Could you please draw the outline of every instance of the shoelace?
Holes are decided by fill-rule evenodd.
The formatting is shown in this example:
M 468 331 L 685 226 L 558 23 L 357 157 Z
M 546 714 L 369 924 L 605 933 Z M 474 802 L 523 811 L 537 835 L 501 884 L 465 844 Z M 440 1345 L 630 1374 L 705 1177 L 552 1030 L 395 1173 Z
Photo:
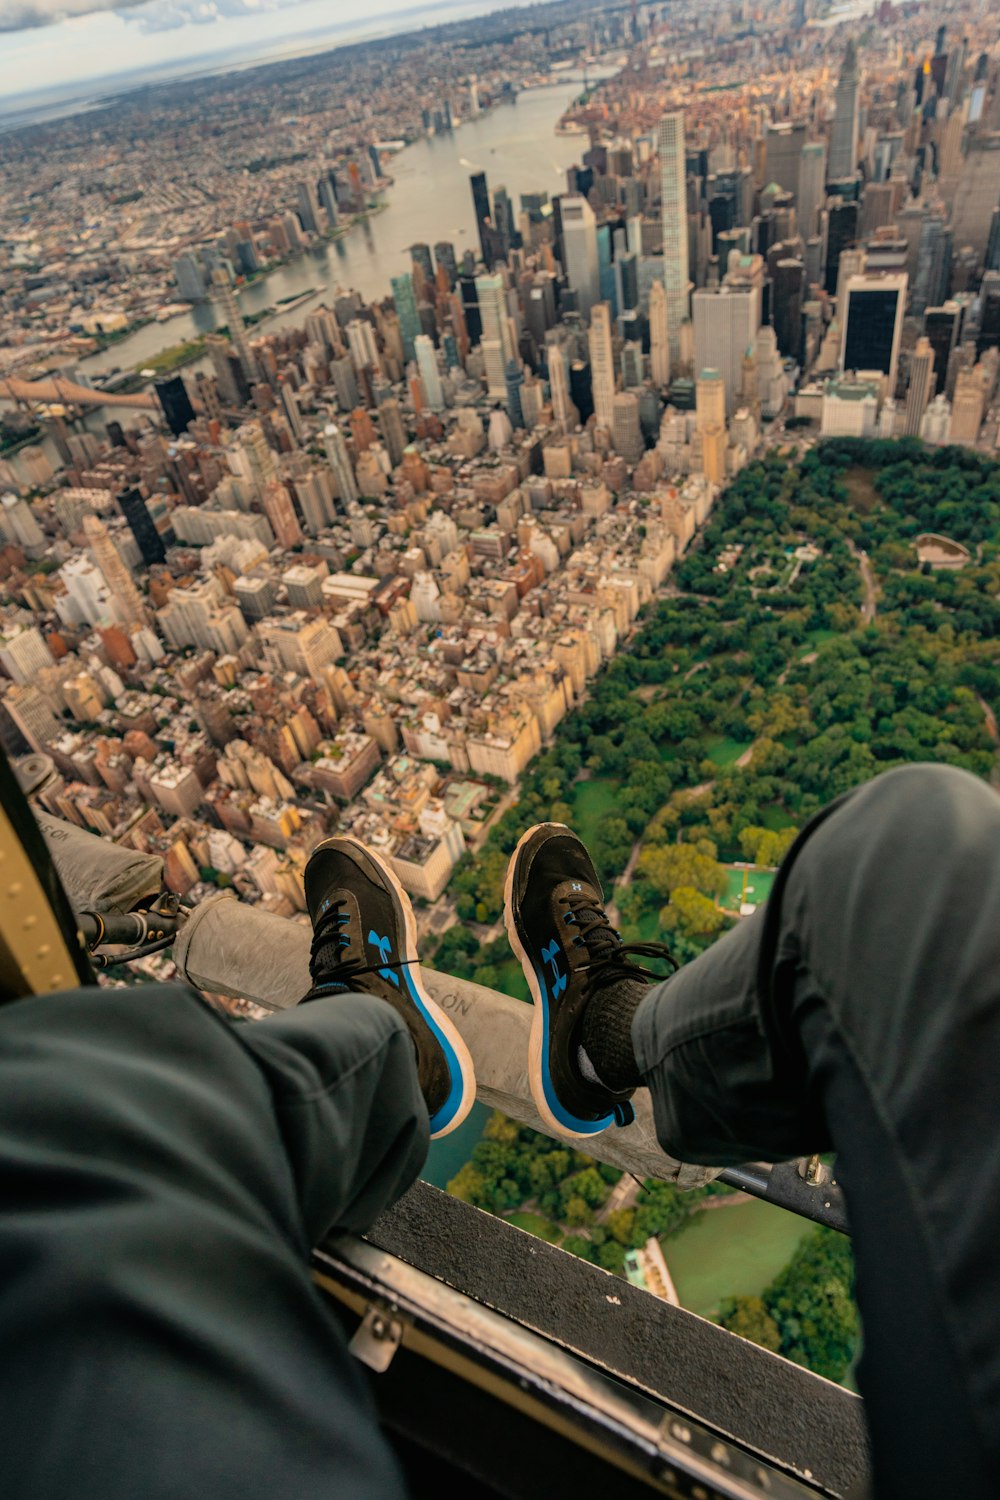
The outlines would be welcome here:
M 319 969 L 316 982 L 326 985 L 338 983 L 349 984 L 355 977 L 389 968 L 396 969 L 409 965 L 409 960 L 393 959 L 391 963 L 366 964 L 361 957 L 325 957 L 323 950 L 333 948 L 334 955 L 350 948 L 349 932 L 350 914 L 345 908 L 345 898 L 332 898 L 330 905 L 317 922 L 312 940 L 310 956 L 310 972 Z
M 640 979 L 644 981 L 659 981 L 664 975 L 631 962 L 632 956 L 656 959 L 667 962 L 673 972 L 679 967 L 665 944 L 646 942 L 625 943 L 612 925 L 605 912 L 591 897 L 582 893 L 560 897 L 572 913 L 578 937 L 588 949 L 589 961 L 579 967 L 587 976 L 587 991 L 592 994 L 622 979 Z

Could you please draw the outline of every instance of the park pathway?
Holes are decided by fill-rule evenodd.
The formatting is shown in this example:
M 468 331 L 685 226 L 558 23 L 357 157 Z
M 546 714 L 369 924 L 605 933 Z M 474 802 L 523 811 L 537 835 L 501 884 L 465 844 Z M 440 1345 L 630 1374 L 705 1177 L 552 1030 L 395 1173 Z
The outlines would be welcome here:
M 642 848 L 642 841 L 641 836 L 632 846 L 627 862 L 616 885 L 615 890 L 627 888 L 631 883 Z M 621 926 L 620 912 L 613 894 L 611 901 L 607 903 L 606 910 L 611 923 L 617 928 Z
M 863 600 L 861 610 L 861 625 L 866 627 L 874 623 L 877 612 L 876 586 L 870 559 L 866 551 L 857 547 L 853 540 L 847 539 L 847 545 L 859 563 L 863 590 Z
M 788 664 L 777 679 L 777 685 L 780 686 L 784 685 L 793 666 L 804 666 L 809 665 L 816 661 L 818 653 L 815 651 L 811 651 L 800 658 L 795 662 Z
M 605 1203 L 597 1212 L 595 1216 L 596 1222 L 604 1222 L 610 1213 L 616 1210 L 633 1207 L 642 1188 L 642 1183 L 626 1171 L 616 1184 Z
M 1000 746 L 1000 728 L 995 714 L 989 705 L 982 697 L 978 696 L 978 702 L 984 714 L 987 731 L 994 743 Z

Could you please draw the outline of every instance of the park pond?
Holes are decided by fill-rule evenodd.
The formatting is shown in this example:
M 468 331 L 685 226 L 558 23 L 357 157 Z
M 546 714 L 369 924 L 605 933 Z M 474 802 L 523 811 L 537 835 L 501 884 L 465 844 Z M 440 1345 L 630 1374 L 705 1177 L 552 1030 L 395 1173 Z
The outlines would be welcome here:
M 707 1318 L 717 1319 L 721 1302 L 728 1296 L 758 1296 L 787 1264 L 802 1237 L 810 1231 L 811 1225 L 801 1217 L 755 1199 L 717 1199 L 718 1205 L 695 1212 L 677 1232 L 660 1242 L 683 1307 Z
M 741 1198 L 717 1200 L 721 1206 L 702 1209 L 692 1215 L 678 1232 L 662 1240 L 662 1246 L 683 1307 L 702 1316 L 716 1319 L 723 1298 L 736 1295 L 759 1295 L 789 1261 L 800 1239 L 812 1228 L 804 1219 L 761 1201 Z M 491 1112 L 478 1103 L 460 1129 L 432 1145 L 422 1177 L 442 1190 L 469 1159 Z M 534 1215 L 512 1216 L 519 1227 L 533 1229 L 548 1223 Z

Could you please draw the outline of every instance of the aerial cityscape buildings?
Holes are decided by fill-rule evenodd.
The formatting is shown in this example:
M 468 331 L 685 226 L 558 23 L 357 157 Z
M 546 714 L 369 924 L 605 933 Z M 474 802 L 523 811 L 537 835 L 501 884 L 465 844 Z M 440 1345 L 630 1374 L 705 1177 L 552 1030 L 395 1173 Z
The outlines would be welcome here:
M 141 120 L 128 97 L 0 134 L 0 736 L 9 751 L 45 751 L 56 771 L 41 800 L 59 816 L 165 858 L 170 888 L 186 896 L 223 883 L 275 913 L 303 913 L 302 868 L 315 841 L 337 825 L 382 848 L 412 895 L 441 902 L 456 862 L 479 845 L 524 771 L 691 547 L 723 487 L 764 448 L 808 446 L 829 435 L 879 436 L 996 450 L 1000 321 L 1000 55 L 987 7 L 929 5 L 711 4 L 544 7 L 545 27 L 487 18 L 436 28 L 434 47 L 406 37 L 149 91 Z M 324 242 L 362 245 L 371 214 L 392 224 L 394 166 L 409 143 L 445 141 L 505 110 L 513 133 L 519 108 L 573 70 L 573 100 L 551 119 L 577 160 L 556 176 L 540 139 L 528 168 L 498 156 L 461 170 L 465 227 L 398 225 L 405 256 L 374 297 L 332 278 L 274 319 L 253 321 L 246 293 L 281 267 L 314 277 Z

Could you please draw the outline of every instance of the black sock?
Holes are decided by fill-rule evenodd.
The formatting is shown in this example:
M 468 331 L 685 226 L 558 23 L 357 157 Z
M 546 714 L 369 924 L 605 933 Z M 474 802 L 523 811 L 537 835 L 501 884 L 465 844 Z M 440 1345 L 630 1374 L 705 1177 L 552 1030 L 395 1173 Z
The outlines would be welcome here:
M 619 1091 L 636 1087 L 641 1083 L 641 1076 L 632 1043 L 631 1028 L 635 1013 L 649 988 L 640 980 L 622 979 L 599 991 L 591 1000 L 584 1011 L 581 1033 L 582 1049 L 599 1078 L 610 1090 Z

